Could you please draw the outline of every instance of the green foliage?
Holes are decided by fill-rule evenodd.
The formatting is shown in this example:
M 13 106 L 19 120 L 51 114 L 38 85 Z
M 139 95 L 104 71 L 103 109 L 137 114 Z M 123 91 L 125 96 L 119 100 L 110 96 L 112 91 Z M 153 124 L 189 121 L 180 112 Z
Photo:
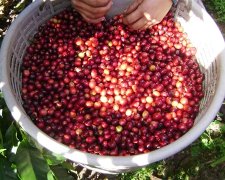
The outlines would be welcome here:
M 11 164 L 7 159 L 7 158 L 1 155 L 0 156 L 0 174 L 1 180 L 17 180 L 18 178 L 17 179 L 17 174 L 16 174 L 11 166 Z
M 212 12 L 215 16 L 214 18 L 219 22 L 225 22 L 225 1 L 223 0 L 205 0 L 203 1 L 208 11 Z
M 45 149 L 43 149 L 42 153 L 44 157 L 49 165 L 53 166 L 61 164 L 65 161 L 65 158 L 60 155 L 58 155 L 49 151 Z
M 14 123 L 12 123 L 7 130 L 5 134 L 4 142 L 4 146 L 7 150 L 9 154 L 10 152 L 11 151 L 13 147 L 18 145 L 19 140 L 17 136 L 17 131 L 15 126 Z
M 50 170 L 50 169 L 43 156 L 42 157 L 42 153 L 36 148 L 35 148 L 28 143 L 28 141 L 24 140 L 26 141 L 22 141 L 18 147 L 15 158 L 15 162 L 18 172 L 19 175 L 22 180 L 28 180 L 26 179 L 35 180 L 47 180 L 47 175 Z
M 21 0 L 23 1 L 19 1 L 14 7 L 14 10 L 18 13 L 20 13 L 26 6 L 30 4 L 31 0 Z
M 145 167 L 147 168 L 143 168 L 139 170 L 137 170 L 133 172 L 129 173 L 125 173 L 121 175 L 120 179 L 123 180 L 138 180 L 136 179 L 141 180 L 149 180 L 153 173 L 153 167 Z
M 54 174 L 55 178 L 55 179 L 60 180 L 73 180 L 74 178 L 72 175 L 68 174 L 68 171 L 64 166 L 60 165 L 54 165 L 56 166 L 51 166 L 51 169 Z

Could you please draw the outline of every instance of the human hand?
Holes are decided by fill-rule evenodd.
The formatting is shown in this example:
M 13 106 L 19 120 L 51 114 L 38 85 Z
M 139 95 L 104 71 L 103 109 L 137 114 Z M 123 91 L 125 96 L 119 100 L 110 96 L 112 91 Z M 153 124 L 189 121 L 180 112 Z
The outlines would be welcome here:
M 111 7 L 112 5 L 112 0 L 71 0 L 72 5 L 81 15 L 87 22 L 93 23 L 97 23 L 105 19 L 105 15 Z
M 131 28 L 135 30 L 141 30 L 146 29 L 162 21 L 162 20 L 168 12 L 172 6 L 172 0 L 134 0 L 134 1 L 128 8 L 125 12 L 123 22 Z

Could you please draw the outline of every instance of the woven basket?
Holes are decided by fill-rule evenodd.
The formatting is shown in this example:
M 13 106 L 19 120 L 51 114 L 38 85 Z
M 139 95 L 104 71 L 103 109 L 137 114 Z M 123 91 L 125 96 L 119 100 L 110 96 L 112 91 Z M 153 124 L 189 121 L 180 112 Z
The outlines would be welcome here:
M 91 169 L 92 168 L 99 172 L 108 173 L 116 173 L 130 171 L 149 164 L 166 158 L 180 151 L 199 137 L 204 131 L 216 115 L 223 101 L 225 93 L 225 46 L 223 38 L 218 28 L 212 19 L 201 6 L 194 1 L 184 1 L 180 0 L 176 12 L 176 18 L 182 25 L 192 43 L 197 49 L 197 59 L 200 66 L 201 70 L 205 75 L 204 88 L 205 96 L 201 102 L 200 111 L 196 119 L 193 127 L 183 136 L 174 142 L 164 147 L 145 154 L 123 157 L 101 156 L 82 152 L 78 150 L 69 148 L 53 139 L 36 127 L 24 110 L 22 106 L 23 102 L 21 98 L 21 65 L 26 48 L 29 44 L 29 41 L 37 31 L 38 27 L 53 16 L 61 11 L 70 5 L 70 1 L 62 0 L 45 1 L 39 0 L 34 2 L 21 13 L 13 23 L 7 32 L 3 42 L 0 56 L 1 60 L 1 85 L 6 102 L 14 118 L 28 134 L 36 140 L 44 147 L 53 152 L 60 154 L 76 163 L 81 164 Z M 118 11 L 112 11 L 110 15 L 114 14 L 118 13 Z M 116 8 L 115 3 L 113 8 Z

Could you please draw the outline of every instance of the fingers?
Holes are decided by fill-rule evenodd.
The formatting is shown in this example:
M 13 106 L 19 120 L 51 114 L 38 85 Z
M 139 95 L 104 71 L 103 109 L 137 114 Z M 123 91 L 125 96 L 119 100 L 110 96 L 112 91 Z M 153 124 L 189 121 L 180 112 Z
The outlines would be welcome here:
M 156 24 L 158 24 L 150 21 L 148 21 L 143 27 L 138 30 L 144 30 L 150 28 L 154 25 Z
M 92 7 L 104 7 L 112 0 L 78 0 Z
M 87 15 L 87 13 L 86 12 L 81 10 L 82 11 L 79 11 L 81 15 L 85 20 L 86 22 L 90 23 L 94 23 L 95 24 L 100 22 L 104 20 L 105 20 L 105 19 L 104 15 L 102 18 L 102 16 L 98 18 L 89 18 L 92 16 Z
M 132 29 L 136 30 L 140 29 L 148 23 L 148 22 L 143 16 L 142 18 L 133 24 L 131 26 Z
M 140 8 L 138 3 L 140 3 L 143 1 L 141 0 L 137 1 L 134 1 L 136 2 L 132 4 L 125 13 L 124 18 L 123 20 L 124 24 L 128 25 L 131 29 L 136 30 L 141 29 L 148 24 L 149 27 L 152 23 L 151 22 L 151 17 L 147 16 L 147 17 L 138 9 Z
M 134 23 L 129 25 L 130 28 L 134 30 L 143 30 L 149 28 L 158 23 L 159 22 L 153 19 L 154 20 L 148 20 L 144 17 L 142 17 L 142 18 L 138 20 Z
M 131 13 L 123 17 L 125 18 L 123 20 L 124 24 L 128 25 L 128 26 L 134 23 L 140 19 L 141 19 L 143 15 L 142 16 L 141 12 L 136 9 L 137 10 L 135 10 Z
M 150 15 L 145 15 L 147 14 L 135 16 L 135 14 L 134 12 L 133 14 L 133 20 L 132 20 L 128 19 L 130 18 L 132 19 L 132 15 L 131 17 L 128 17 L 124 18 L 124 23 L 128 25 L 131 29 L 136 30 L 142 30 L 152 27 L 154 25 L 159 23 L 160 22 L 154 19 L 152 19 Z M 137 18 L 137 20 L 135 19 L 134 18 L 135 17 Z
M 93 15 L 98 14 L 103 14 L 107 12 L 110 8 L 112 5 L 112 1 L 110 1 L 104 6 L 99 7 L 97 6 L 91 6 L 87 4 L 82 1 L 78 0 L 73 0 L 73 4 L 75 8 L 79 10 L 80 9 L 81 9 L 90 13 Z
M 144 17 L 143 17 L 134 23 L 129 26 L 134 30 L 142 29 L 146 24 L 149 24 L 150 26 L 151 21 L 149 21 Z
M 84 2 L 84 0 L 72 0 L 72 4 L 74 8 L 78 11 L 87 22 L 93 23 L 97 23 L 103 20 L 105 15 L 109 9 L 110 9 L 112 5 L 112 1 L 110 0 L 104 0 L 100 1 L 101 0 L 95 0 L 89 1 L 89 0 Z M 94 4 L 95 6 L 90 5 L 90 4 Z M 99 2 L 99 5 L 98 3 Z M 106 3 L 108 4 L 105 4 Z M 106 6 L 103 6 L 104 5 Z
M 142 2 L 144 0 L 135 0 L 128 8 L 124 13 L 124 17 L 123 20 L 124 24 L 128 25 L 132 24 L 137 21 L 142 17 L 140 12 L 137 10 L 139 6 Z
M 165 0 L 135 0 L 134 2 L 128 9 L 124 14 L 123 22 L 131 28 L 135 30 L 141 30 L 149 28 L 154 25 L 159 23 L 163 18 L 166 14 L 167 12 L 170 8 L 170 4 L 166 4 Z M 162 7 L 163 9 L 160 8 Z
M 129 9 L 125 10 L 124 14 L 125 16 L 136 10 L 140 4 L 141 4 L 143 0 L 136 0 L 127 8 Z

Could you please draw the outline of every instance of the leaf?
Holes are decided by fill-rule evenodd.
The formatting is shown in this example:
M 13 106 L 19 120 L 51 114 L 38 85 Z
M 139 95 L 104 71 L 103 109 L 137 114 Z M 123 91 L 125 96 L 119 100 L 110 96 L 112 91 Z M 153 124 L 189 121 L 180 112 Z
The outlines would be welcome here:
M 27 140 L 29 136 L 20 126 L 18 129 L 19 130 L 19 134 L 17 135 L 21 135 L 20 136 L 21 142 L 22 140 L 27 141 Z
M 5 149 L 1 147 L 0 148 L 0 154 L 6 150 L 7 149 Z
M 62 166 L 68 170 L 71 171 L 75 171 L 75 169 L 73 165 L 67 161 L 66 161 L 62 163 Z
M 43 146 L 39 145 L 41 144 L 36 141 L 38 140 L 36 140 L 25 132 L 23 130 L 23 135 L 24 137 L 23 138 L 27 140 L 29 144 L 35 148 L 39 149 L 42 153 L 43 150 Z
M 218 112 L 217 115 L 220 116 L 224 116 L 224 114 L 220 112 Z
M 58 166 L 51 166 L 51 168 L 57 180 L 74 180 L 74 177 L 68 173 L 68 170 L 61 166 L 57 165 Z
M 54 174 L 52 170 L 50 170 L 47 175 L 47 179 L 50 180 L 55 180 L 55 178 Z
M 31 1 L 29 0 L 21 0 L 23 1 L 19 1 L 19 2 L 14 8 L 14 10 L 18 13 L 22 11 Z
M 41 153 L 38 149 L 31 146 L 27 141 L 23 140 L 18 147 L 15 159 L 15 163 L 17 167 L 17 169 L 21 179 L 24 180 L 47 180 L 47 175 L 50 169 L 47 163 L 43 157 Z
M 221 123 L 220 129 L 221 133 L 225 133 L 225 124 L 223 124 Z
M 17 130 L 14 125 L 14 124 L 13 122 L 7 130 L 5 135 L 4 144 L 3 144 L 5 148 L 9 151 L 11 151 L 11 150 L 13 146 L 17 146 L 19 141 L 19 139 L 17 137 Z
M 220 164 L 225 162 L 225 156 L 222 157 L 212 163 L 211 164 L 212 167 L 215 167 Z
M 0 130 L 0 145 L 3 145 L 3 136 L 2 138 L 1 128 Z
M 0 179 L 3 180 L 16 180 L 18 179 L 16 174 L 12 168 L 11 169 L 11 165 L 9 161 L 4 157 L 0 155 Z
M 0 92 L 0 109 L 4 109 L 6 106 L 5 100 L 4 100 L 2 92 Z
M 10 112 L 7 107 L 4 107 L 3 111 L 2 112 L 2 116 L 0 116 L 0 127 L 3 138 L 7 130 L 14 121 L 12 117 Z
M 191 155 L 194 156 L 199 156 L 197 155 L 201 154 L 201 152 L 202 150 L 200 145 L 196 146 L 198 145 L 191 147 Z
M 49 165 L 58 165 L 64 162 L 65 160 L 66 159 L 62 156 L 54 153 L 45 149 L 43 151 L 43 155 Z
M 214 147 L 213 145 L 213 141 L 210 136 L 209 134 L 205 133 L 203 133 L 200 138 L 201 144 L 202 144 L 202 148 L 204 148 L 204 147 L 208 149 L 210 149 Z
M 217 133 L 218 134 L 225 133 L 225 124 L 223 122 L 216 120 L 215 121 L 214 120 L 206 130 L 209 134 L 212 133 Z

